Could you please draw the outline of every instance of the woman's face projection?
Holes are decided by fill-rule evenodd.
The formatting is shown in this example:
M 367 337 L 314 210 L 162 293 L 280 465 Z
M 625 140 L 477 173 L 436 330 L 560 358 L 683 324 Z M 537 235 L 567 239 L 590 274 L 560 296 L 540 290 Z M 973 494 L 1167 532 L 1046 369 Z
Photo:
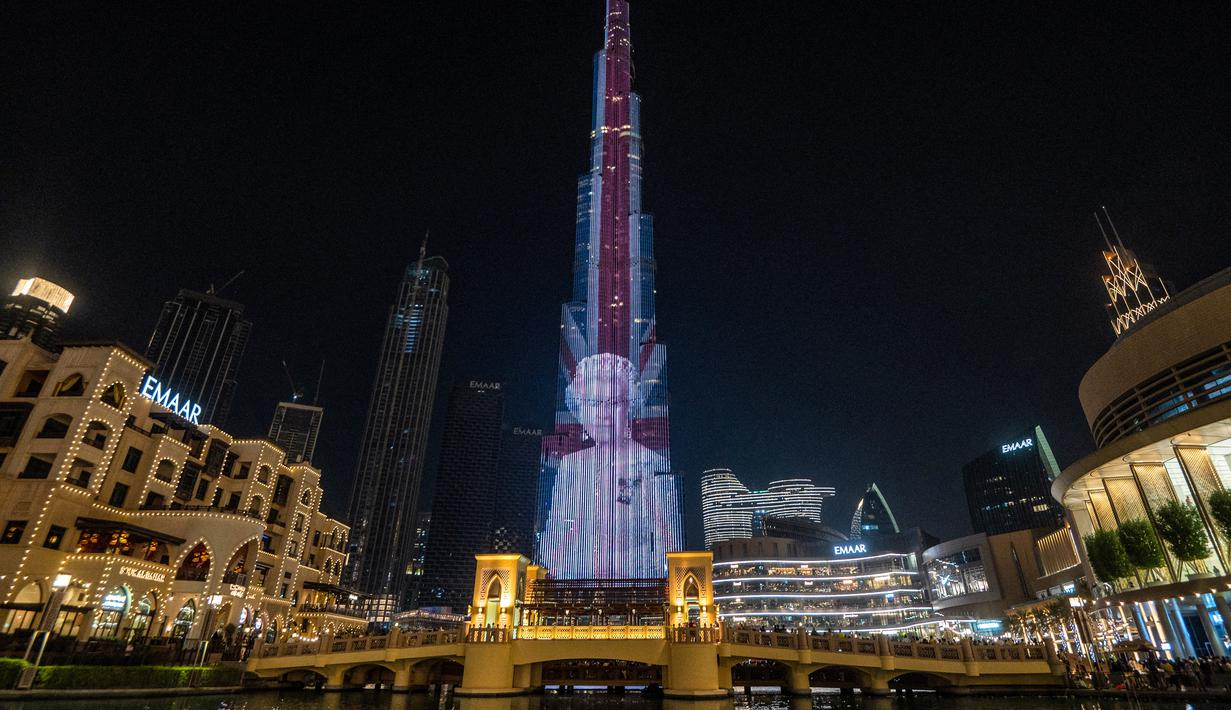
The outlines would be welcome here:
M 578 407 L 577 415 L 587 434 L 597 443 L 603 444 L 623 440 L 628 427 L 628 417 L 630 406 L 630 385 L 628 373 L 613 362 L 605 360 L 597 366 L 579 372 L 573 386 Z

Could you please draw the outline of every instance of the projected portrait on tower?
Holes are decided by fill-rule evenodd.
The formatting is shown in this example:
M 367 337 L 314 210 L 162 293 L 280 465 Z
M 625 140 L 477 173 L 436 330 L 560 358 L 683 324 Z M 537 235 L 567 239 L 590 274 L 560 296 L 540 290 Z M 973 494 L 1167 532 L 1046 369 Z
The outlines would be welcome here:
M 663 505 L 674 498 L 674 485 L 667 458 L 639 443 L 633 435 L 633 422 L 641 405 L 639 376 L 629 359 L 606 352 L 580 360 L 566 394 L 569 410 L 577 419 L 591 445 L 561 456 L 554 480 L 547 519 L 541 534 L 541 550 L 571 577 L 639 577 L 665 563 L 665 545 L 673 544 L 671 526 L 662 513 Z

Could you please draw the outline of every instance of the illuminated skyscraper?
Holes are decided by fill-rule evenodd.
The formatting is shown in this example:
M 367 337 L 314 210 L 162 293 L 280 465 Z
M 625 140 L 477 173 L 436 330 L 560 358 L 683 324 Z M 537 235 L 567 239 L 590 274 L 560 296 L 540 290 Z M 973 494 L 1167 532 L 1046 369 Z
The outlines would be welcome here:
M 877 485 L 872 483 L 857 504 L 852 519 L 850 531 L 850 537 L 854 539 L 887 534 L 895 534 L 901 532 L 891 509 Z
M 422 247 L 418 263 L 407 268 L 395 303 L 391 306 L 377 367 L 349 505 L 348 521 L 352 527 L 347 583 L 377 597 L 386 608 L 405 605 L 415 540 L 417 505 L 447 317 L 448 264 L 441 257 L 426 258 Z
M 702 475 L 702 515 L 706 549 L 712 549 L 716 543 L 724 540 L 746 538 L 763 534 L 765 519 L 800 519 L 821 525 L 824 499 L 835 495 L 835 488 L 817 486 L 809 479 L 801 478 L 773 481 L 764 490 L 750 490 L 728 469 L 711 469 Z
M 993 535 L 1035 528 L 1054 528 L 1063 524 L 1064 517 L 1063 508 L 1051 495 L 1051 483 L 1060 474 L 1057 462 L 1040 427 L 1034 427 L 997 446 L 964 466 L 962 470 L 971 521 L 974 531 Z
M 0 302 L 0 339 L 15 339 L 30 338 L 32 342 L 45 350 L 56 350 L 56 334 L 61 321 L 66 317 L 75 296 L 62 287 L 41 278 L 34 277 L 19 280 L 17 286 L 9 297 Z
M 559 578 L 658 578 L 665 573 L 665 553 L 683 546 L 679 485 L 670 461 L 665 349 L 657 340 L 655 309 L 656 291 L 652 217 L 641 210 L 641 170 L 640 97 L 631 91 L 632 63 L 627 0 L 607 0 L 604 45 L 594 59 L 593 116 L 589 171 L 579 179 L 572 300 L 562 308 L 557 410 L 554 434 L 544 437 L 537 560 Z
M 323 408 L 315 405 L 309 405 L 296 402 L 280 402 L 277 407 L 269 430 L 268 439 L 285 450 L 287 463 L 311 462 L 323 417 Z
M 145 356 L 155 364 L 155 372 L 159 380 L 202 407 L 198 420 L 202 424 L 225 425 L 237 383 L 238 370 L 251 329 L 251 322 L 244 318 L 244 305 L 222 298 L 212 292 L 204 294 L 182 289 L 174 299 L 166 302 L 146 350 Z

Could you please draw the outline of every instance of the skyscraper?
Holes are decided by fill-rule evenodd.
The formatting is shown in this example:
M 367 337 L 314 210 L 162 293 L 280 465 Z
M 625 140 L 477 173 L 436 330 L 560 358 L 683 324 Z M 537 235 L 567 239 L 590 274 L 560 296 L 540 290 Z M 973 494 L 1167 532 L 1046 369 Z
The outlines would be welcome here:
M 971 521 L 975 531 L 993 535 L 1034 528 L 1055 527 L 1063 524 L 1063 509 L 1050 493 L 1051 482 L 1059 475 L 1059 468 L 1041 428 L 1035 427 L 997 446 L 964 466 L 962 470 Z
M 572 301 L 563 305 L 555 431 L 544 441 L 536 560 L 559 578 L 653 578 L 665 574 L 665 553 L 683 546 L 683 534 L 677 482 L 670 461 L 665 347 L 658 342 L 655 311 L 656 291 L 652 217 L 641 210 L 641 172 L 640 97 L 631 90 L 632 64 L 627 0 L 606 0 L 605 44 L 594 59 L 593 116 L 589 171 L 579 179 Z
M 415 539 L 417 505 L 447 317 L 448 266 L 441 257 L 424 258 L 426 245 L 422 246 L 418 262 L 406 269 L 395 303 L 391 306 L 380 352 L 354 478 L 348 520 L 352 527 L 347 583 L 397 606 L 404 605 Z
M 879 488 L 876 484 L 872 483 L 868 488 L 857 504 L 852 519 L 850 530 L 850 537 L 854 539 L 887 534 L 896 534 L 900 532 L 897 521 Z
M 182 289 L 173 300 L 166 302 L 146 350 L 145 356 L 155 364 L 155 372 L 160 382 L 201 406 L 200 423 L 224 426 L 229 413 L 237 381 L 237 374 L 251 329 L 251 323 L 243 317 L 244 306 L 211 293 L 204 294 Z
M 818 524 L 822 523 L 824 499 L 835 495 L 835 488 L 816 486 L 810 479 L 800 478 L 772 481 L 764 490 L 750 490 L 728 469 L 712 469 L 705 472 L 702 479 L 702 514 L 706 548 L 711 550 L 718 541 L 747 538 L 764 533 L 764 524 L 767 519 L 802 519 Z
M 20 339 L 29 337 L 34 344 L 45 350 L 56 350 L 55 338 L 61 321 L 66 317 L 75 296 L 71 292 L 51 282 L 38 277 L 19 279 L 17 286 L 9 297 L 0 303 L 0 339 Z
M 323 408 L 315 405 L 308 405 L 295 402 L 281 402 L 277 405 L 267 438 L 285 451 L 287 463 L 311 462 L 323 417 Z
M 425 558 L 419 605 L 435 607 L 451 606 L 454 611 L 464 611 L 471 598 L 475 566 L 474 554 L 493 552 L 532 553 L 535 495 L 542 430 L 508 426 L 504 419 L 505 401 L 504 384 L 488 378 L 469 378 L 455 384 L 450 393 L 432 508 L 432 528 Z

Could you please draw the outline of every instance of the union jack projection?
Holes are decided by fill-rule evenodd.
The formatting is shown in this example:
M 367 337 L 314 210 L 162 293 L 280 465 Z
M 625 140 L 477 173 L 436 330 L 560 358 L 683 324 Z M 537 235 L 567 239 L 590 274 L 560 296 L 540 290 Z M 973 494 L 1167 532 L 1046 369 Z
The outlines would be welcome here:
M 682 548 L 681 479 L 671 472 L 665 347 L 656 340 L 653 217 L 641 212 L 641 172 L 640 97 L 631 91 L 632 69 L 627 0 L 607 0 L 605 44 L 595 57 L 590 170 L 579 179 L 572 301 L 562 307 L 557 408 L 554 433 L 544 438 L 537 531 L 537 560 L 559 579 L 664 577 L 667 552 Z

